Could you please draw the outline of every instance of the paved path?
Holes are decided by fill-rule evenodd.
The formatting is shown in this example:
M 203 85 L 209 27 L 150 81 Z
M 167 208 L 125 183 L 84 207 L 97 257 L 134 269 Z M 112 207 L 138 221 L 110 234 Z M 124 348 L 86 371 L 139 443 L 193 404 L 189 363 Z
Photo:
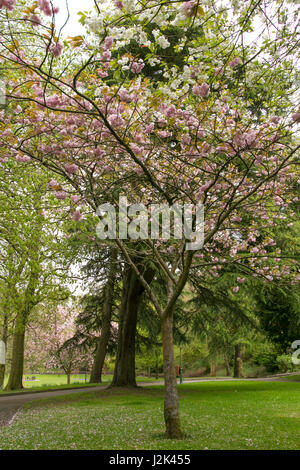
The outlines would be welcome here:
M 48 398 L 75 393 L 82 392 L 92 392 L 104 389 L 107 386 L 103 385 L 103 386 L 92 387 L 78 388 L 66 390 L 47 391 L 43 392 L 35 393 L 21 393 L 17 395 L 0 396 L 0 427 L 9 424 L 17 412 L 25 403 L 43 398 Z
M 48 398 L 82 392 L 93 392 L 105 389 L 109 384 L 93 387 L 88 387 L 63 390 L 49 391 L 34 393 L 21 393 L 17 395 L 0 396 L 0 427 L 11 424 L 18 410 L 21 409 L 24 404 L 34 400 L 38 400 L 42 398 Z M 236 379 L 231 377 L 225 378 L 206 378 L 184 379 L 184 383 L 226 381 L 233 381 L 237 380 L 250 381 L 285 381 L 283 377 L 273 377 L 244 379 Z M 154 382 L 147 382 L 139 383 L 140 386 L 164 385 L 164 381 L 156 381 Z

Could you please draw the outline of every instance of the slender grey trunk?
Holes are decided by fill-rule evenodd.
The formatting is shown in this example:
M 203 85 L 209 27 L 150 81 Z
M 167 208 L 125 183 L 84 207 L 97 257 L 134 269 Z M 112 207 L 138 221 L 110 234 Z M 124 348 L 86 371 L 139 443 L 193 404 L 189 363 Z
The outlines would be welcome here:
M 176 439 L 184 437 L 181 429 L 179 417 L 179 402 L 174 358 L 173 341 L 173 314 L 170 314 L 162 319 L 162 329 L 163 351 L 164 378 L 165 382 L 164 413 L 166 429 L 166 438 Z
M 242 345 L 236 343 L 235 348 L 234 367 L 234 376 L 235 378 L 239 378 L 243 377 L 244 373 L 243 375 L 243 349 Z

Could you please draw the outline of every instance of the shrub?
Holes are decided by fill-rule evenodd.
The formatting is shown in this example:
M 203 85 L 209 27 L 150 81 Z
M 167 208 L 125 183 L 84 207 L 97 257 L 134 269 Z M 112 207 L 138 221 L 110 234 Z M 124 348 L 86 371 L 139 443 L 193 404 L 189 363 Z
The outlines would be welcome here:
M 280 372 L 288 372 L 292 370 L 292 365 L 291 356 L 289 355 L 279 355 L 281 356 L 277 356 L 276 361 L 277 364 Z
M 269 372 L 277 372 L 279 369 L 279 365 L 277 362 L 278 353 L 275 351 L 267 351 L 263 352 L 259 352 L 259 353 L 254 355 L 252 359 L 253 363 L 260 366 L 264 366 L 268 373 Z

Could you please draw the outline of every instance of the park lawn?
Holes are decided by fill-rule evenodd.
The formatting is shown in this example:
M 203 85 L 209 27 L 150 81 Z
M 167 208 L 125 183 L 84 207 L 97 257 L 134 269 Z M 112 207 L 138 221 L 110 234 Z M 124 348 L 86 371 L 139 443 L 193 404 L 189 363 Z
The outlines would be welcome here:
M 67 376 L 62 374 L 34 374 L 37 380 L 33 381 L 23 381 L 24 389 L 20 390 L 14 390 L 10 392 L 3 390 L 0 391 L 0 397 L 1 394 L 21 392 L 34 391 L 45 391 L 50 389 L 71 388 L 75 388 L 88 386 L 99 385 L 100 384 L 88 384 L 89 376 L 87 376 L 87 383 L 85 383 L 85 374 L 71 374 L 71 383 L 69 386 L 67 383 Z M 104 386 L 111 381 L 111 375 L 106 375 L 108 376 L 103 376 L 103 380 Z M 7 376 L 4 383 L 4 387 L 6 384 L 9 376 Z M 31 377 L 34 375 L 25 374 L 25 377 Z
M 5 390 L 0 390 L 0 394 L 13 393 L 19 392 L 36 391 L 45 391 L 53 389 L 68 388 L 68 389 L 95 386 L 99 386 L 99 384 L 89 384 L 89 375 L 87 375 L 87 382 L 85 382 L 85 374 L 71 374 L 71 383 L 69 386 L 67 383 L 67 376 L 63 374 L 35 374 L 36 380 L 34 381 L 23 381 L 24 389 L 20 390 L 14 390 L 10 392 L 6 392 Z M 102 384 L 106 385 L 110 383 L 112 379 L 112 374 L 102 375 Z M 137 382 L 155 382 L 155 378 L 141 377 L 137 377 Z M 6 385 L 8 379 L 8 375 L 5 380 L 4 385 Z M 33 377 L 29 374 L 25 374 L 25 377 Z
M 166 440 L 163 435 L 163 389 L 160 385 L 135 390 L 111 389 L 98 392 L 81 393 L 36 401 L 26 405 L 25 409 L 19 413 L 11 426 L 0 428 L 0 449 L 114 449 L 118 450 L 151 449 L 181 450 L 202 449 L 300 449 L 300 384 L 283 382 L 250 382 L 237 381 L 188 384 L 179 386 L 182 425 L 187 435 L 185 440 Z
M 282 379 L 289 381 L 300 382 L 300 375 L 296 374 L 298 375 L 291 375 L 287 376 L 287 375 L 282 376 Z

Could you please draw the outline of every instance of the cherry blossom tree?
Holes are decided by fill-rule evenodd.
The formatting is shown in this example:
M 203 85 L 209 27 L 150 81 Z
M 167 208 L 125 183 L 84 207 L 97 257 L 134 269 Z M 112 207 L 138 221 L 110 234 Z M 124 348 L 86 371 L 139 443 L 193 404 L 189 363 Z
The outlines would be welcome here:
M 71 307 L 58 306 L 51 315 L 47 315 L 32 323 L 26 342 L 25 357 L 27 366 L 33 367 L 37 364 L 41 365 L 46 369 L 53 370 L 62 369 L 67 376 L 67 383 L 70 384 L 71 373 L 76 369 L 83 367 L 87 370 L 86 367 L 90 368 L 92 363 L 92 353 L 88 350 L 84 351 L 79 347 L 74 346 L 74 344 L 68 342 L 73 336 L 76 330 L 76 326 L 75 322 L 78 312 Z
M 126 195 L 129 204 L 143 201 L 144 215 L 150 212 L 152 204 L 203 204 L 205 208 L 205 234 L 202 249 L 188 249 L 193 241 L 190 236 L 155 241 L 147 238 L 129 242 L 117 236 L 114 242 L 151 300 L 162 323 L 165 388 L 165 422 L 168 437 L 181 437 L 173 348 L 173 310 L 190 274 L 217 276 L 224 266 L 233 263 L 256 276 L 279 278 L 284 275 L 298 276 L 289 260 L 282 257 L 273 240 L 259 236 L 265 229 L 283 219 L 290 224 L 293 213 L 289 209 L 293 185 L 297 184 L 298 145 L 295 131 L 300 115 L 294 104 L 295 86 L 284 76 L 285 70 L 294 68 L 297 39 L 294 29 L 297 12 L 284 0 L 274 7 L 274 2 L 229 2 L 225 7 L 218 2 L 141 2 L 130 0 L 113 3 L 109 12 L 96 2 L 93 16 L 82 15 L 81 20 L 91 33 L 64 41 L 55 27 L 55 9 L 49 0 L 40 0 L 27 10 L 22 22 L 15 18 L 14 1 L 2 1 L 3 38 L 0 47 L 0 58 L 18 73 L 18 80 L 7 76 L 7 92 L 9 116 L 3 112 L 1 116 L 2 132 L 0 143 L 8 161 L 12 158 L 41 164 L 64 179 L 64 186 L 54 178 L 49 181 L 49 188 L 59 201 L 70 197 L 74 205 L 73 220 L 80 221 L 87 207 L 95 212 L 101 203 L 117 204 L 120 195 Z M 163 302 L 157 298 L 143 269 L 139 265 L 141 257 L 147 260 L 148 267 L 163 274 L 167 287 L 167 295 Z M 173 67 L 168 58 L 181 56 L 185 47 L 188 53 Z M 148 51 L 146 55 L 130 52 L 133 43 Z M 133 231 L 145 226 L 141 218 L 131 221 Z M 156 78 L 143 71 L 152 66 L 158 67 Z M 191 218 L 195 229 L 196 213 L 192 211 Z M 27 38 L 32 36 L 32 47 L 28 49 Z M 258 35 L 250 36 L 255 24 Z M 44 15 L 51 17 L 51 23 L 46 21 Z M 232 292 L 239 291 L 236 283 Z

